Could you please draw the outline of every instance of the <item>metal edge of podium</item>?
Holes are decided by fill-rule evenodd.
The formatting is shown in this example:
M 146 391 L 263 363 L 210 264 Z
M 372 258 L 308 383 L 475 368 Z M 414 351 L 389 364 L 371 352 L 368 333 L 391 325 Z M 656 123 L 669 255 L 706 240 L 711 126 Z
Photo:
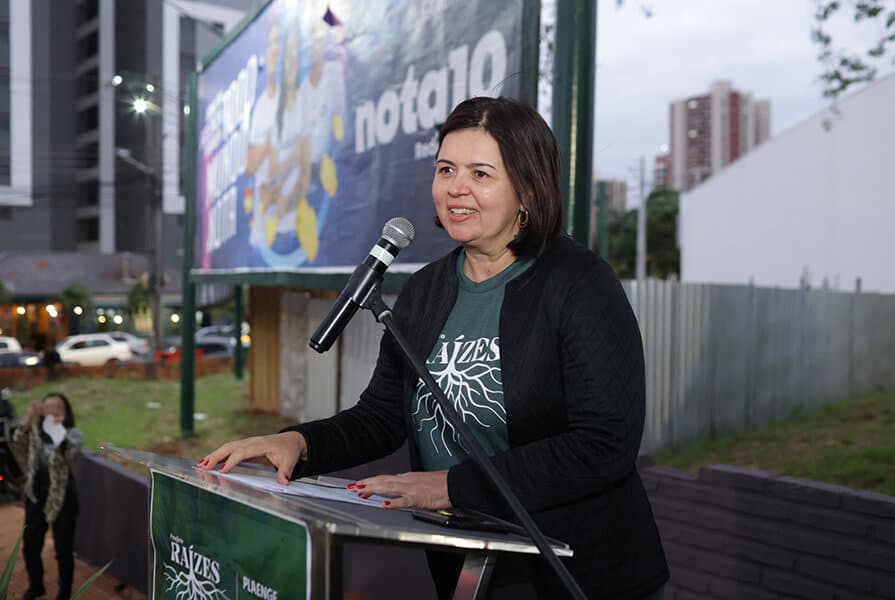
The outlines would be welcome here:
M 144 466 L 153 471 L 157 471 L 285 520 L 303 525 L 311 532 L 312 570 L 310 585 L 312 598 L 341 598 L 343 583 L 342 544 L 346 542 L 412 544 L 430 548 L 436 547 L 466 552 L 466 557 L 454 598 L 477 598 L 486 590 L 495 561 L 494 552 L 538 554 L 538 549 L 530 540 L 514 534 L 507 534 L 517 539 L 487 539 L 482 532 L 462 530 L 467 534 L 434 533 L 382 526 L 349 512 L 339 510 L 299 496 L 284 497 L 269 491 L 255 489 L 203 470 L 187 467 L 181 464 L 163 464 L 181 459 L 102 444 L 101 451 Z M 551 544 L 557 556 L 570 558 L 574 553 L 568 545 Z M 297 504 L 307 514 L 304 519 L 293 514 Z M 323 533 L 322 538 L 314 533 Z

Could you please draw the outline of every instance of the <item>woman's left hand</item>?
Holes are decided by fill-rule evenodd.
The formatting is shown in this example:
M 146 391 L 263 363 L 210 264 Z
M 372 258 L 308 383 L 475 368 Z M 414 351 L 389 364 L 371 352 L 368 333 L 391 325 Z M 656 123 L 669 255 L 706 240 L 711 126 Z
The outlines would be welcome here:
M 433 510 L 451 507 L 447 482 L 447 470 L 426 472 L 410 472 L 394 475 L 382 475 L 360 480 L 347 486 L 349 490 L 357 493 L 360 497 L 365 498 L 375 494 L 395 497 L 385 503 L 385 508 L 406 508 L 410 507 Z

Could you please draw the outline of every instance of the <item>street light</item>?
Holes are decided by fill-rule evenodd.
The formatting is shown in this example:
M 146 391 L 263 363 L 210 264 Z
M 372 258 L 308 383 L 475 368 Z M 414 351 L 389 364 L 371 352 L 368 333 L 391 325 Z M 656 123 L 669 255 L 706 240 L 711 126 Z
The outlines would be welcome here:
M 115 152 L 117 156 L 146 176 L 149 193 L 150 224 L 149 277 L 147 288 L 152 316 L 153 340 L 153 349 L 157 352 L 163 348 L 163 339 L 164 325 L 162 318 L 161 293 L 164 285 L 163 272 L 163 243 L 162 239 L 163 219 L 162 192 L 162 174 L 164 170 L 161 160 L 156 151 L 160 150 L 156 137 L 154 123 L 150 121 L 151 116 L 162 116 L 162 108 L 156 99 L 165 95 L 165 89 L 150 81 L 144 73 L 132 73 L 124 71 L 117 74 L 111 82 L 114 87 L 127 91 L 131 108 L 136 119 L 142 120 L 145 128 L 145 151 L 143 161 L 136 159 L 128 148 L 116 148 Z
M 162 341 L 163 331 L 161 317 L 161 289 L 164 284 L 162 277 L 163 272 L 162 245 L 162 209 L 158 183 L 158 176 L 155 170 L 133 157 L 130 149 L 117 147 L 115 150 L 116 156 L 142 173 L 146 176 L 151 198 L 152 246 L 148 291 L 152 316 L 153 336 L 153 348 L 156 352 L 162 349 Z

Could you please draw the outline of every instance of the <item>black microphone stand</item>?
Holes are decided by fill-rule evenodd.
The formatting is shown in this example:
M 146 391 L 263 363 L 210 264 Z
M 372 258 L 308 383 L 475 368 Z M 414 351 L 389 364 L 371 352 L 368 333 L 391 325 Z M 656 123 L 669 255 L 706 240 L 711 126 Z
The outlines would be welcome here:
M 457 413 L 453 405 L 445 395 L 424 364 L 415 354 L 402 334 L 394 324 L 390 307 L 382 300 L 378 281 L 373 287 L 361 306 L 373 313 L 377 321 L 384 324 L 414 368 L 436 399 L 447 420 L 459 434 L 460 444 L 470 457 L 485 473 L 492 484 L 517 518 L 552 569 L 562 582 L 572 599 L 588 599 L 567 569 L 553 551 L 543 534 L 489 459 L 487 454 L 476 437 Z

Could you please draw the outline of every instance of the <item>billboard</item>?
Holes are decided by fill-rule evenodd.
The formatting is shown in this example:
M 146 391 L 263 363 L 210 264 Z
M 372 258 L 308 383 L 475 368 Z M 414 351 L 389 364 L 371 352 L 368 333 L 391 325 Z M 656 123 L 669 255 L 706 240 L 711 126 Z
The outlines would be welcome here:
M 335 272 L 355 266 L 378 238 L 383 224 L 395 215 L 407 218 L 417 227 L 416 241 L 399 256 L 398 262 L 417 264 L 432 261 L 456 245 L 434 223 L 431 186 L 437 142 L 437 127 L 460 101 L 476 95 L 519 96 L 523 1 L 497 2 L 486 0 L 393 0 L 378 2 L 273 0 L 256 16 L 199 75 L 197 112 L 196 227 L 195 269 L 200 272 L 281 270 Z

